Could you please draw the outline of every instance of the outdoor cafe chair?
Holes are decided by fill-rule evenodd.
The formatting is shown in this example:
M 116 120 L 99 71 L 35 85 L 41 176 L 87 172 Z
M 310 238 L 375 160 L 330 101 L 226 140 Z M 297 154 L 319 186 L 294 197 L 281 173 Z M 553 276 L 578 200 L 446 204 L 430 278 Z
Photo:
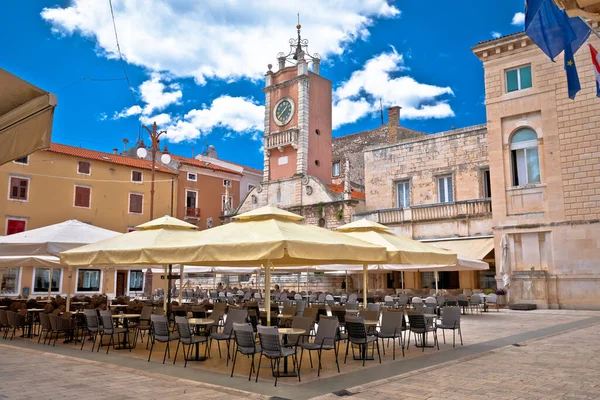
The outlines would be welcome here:
M 471 297 L 469 305 L 472 313 L 474 309 L 475 311 L 481 313 L 482 297 L 478 294 L 473 294 Z
M 338 357 L 338 347 L 336 344 L 339 324 L 336 318 L 322 318 L 318 328 L 313 342 L 308 342 L 300 343 L 301 353 L 299 368 L 301 368 L 304 350 L 308 350 L 311 367 L 312 369 L 313 367 L 311 351 L 318 351 L 318 376 L 320 376 L 320 371 L 322 368 L 322 352 L 324 351 L 333 350 L 335 355 L 335 360 L 338 372 L 340 372 Z
M 348 300 L 347 304 L 350 303 L 350 304 L 355 303 L 357 303 L 357 299 L 358 297 L 357 293 L 352 293 L 348 296 Z
M 120 337 L 121 334 L 125 334 L 127 330 L 124 328 L 115 328 L 112 316 L 112 312 L 108 310 L 107 311 L 99 310 L 100 318 L 102 321 L 103 328 L 100 333 L 100 344 L 97 351 L 100 349 L 104 335 L 109 335 L 110 337 L 109 342 L 107 346 L 106 354 L 108 354 L 112 342 L 113 348 L 115 343 L 114 340 L 114 335 L 117 334 L 117 340 L 119 343 L 121 342 Z M 131 352 L 131 345 L 129 350 Z
M 154 345 L 157 340 L 160 343 L 166 343 L 166 345 L 163 360 L 163 364 L 165 363 L 166 357 L 168 353 L 170 359 L 170 350 L 169 345 L 171 341 L 179 340 L 179 335 L 175 333 L 170 332 L 167 318 L 164 316 L 156 315 L 152 315 L 151 318 L 152 329 L 151 333 L 151 339 L 152 339 L 149 353 L 148 362 L 150 362 L 151 357 Z
M 490 294 L 489 294 L 486 299 L 488 305 L 495 305 L 497 312 L 499 312 L 499 307 L 497 299 L 497 295 L 494 293 Z
M 325 301 L 327 305 L 331 306 L 335 305 L 335 302 L 333 296 L 331 294 L 327 294 L 325 297 Z
M 291 334 L 287 335 L 287 343 L 286 347 L 296 347 L 300 344 L 306 341 L 310 337 L 309 333 L 311 329 L 312 325 L 312 321 L 308 318 L 304 317 L 294 317 L 291 324 L 291 328 L 303 329 L 307 333 L 301 334 Z
M 437 306 L 437 300 L 436 298 L 432 296 L 428 296 L 425 300 L 425 304 L 428 305 L 428 304 L 432 304 Z
M 311 331 L 313 329 L 316 322 L 317 317 L 318 309 L 314 307 L 309 307 L 304 309 L 303 313 L 303 317 L 309 318 L 311 321 L 311 327 L 312 325 Z
M 99 322 L 98 315 L 96 310 L 88 309 L 84 309 L 84 314 L 86 323 L 85 325 L 87 332 L 89 335 L 89 339 L 93 340 L 93 345 L 91 350 L 94 351 L 95 346 L 97 337 L 100 332 L 101 328 Z M 80 350 L 84 350 L 83 349 L 85 342 L 85 334 L 82 340 L 82 344 Z M 40 313 L 40 321 L 45 317 L 47 318 L 47 315 Z M 42 327 L 44 325 L 42 322 Z M 100 342 L 99 346 L 102 344 Z
M 343 306 L 331 306 L 330 309 L 332 316 L 336 318 L 338 322 L 340 328 L 344 329 L 345 327 L 346 312 L 346 308 Z
M 190 358 L 191 351 L 195 345 L 202 343 L 206 344 L 204 356 L 205 358 L 209 349 L 208 338 L 204 335 L 193 335 L 186 316 L 175 316 L 175 322 L 179 333 L 178 342 L 174 359 L 173 364 L 175 364 L 177 358 L 179 346 L 181 345 L 184 356 L 184 368 L 187 368 L 187 363 Z M 185 346 L 188 345 L 187 352 Z
M 344 363 L 346 363 L 349 349 L 351 346 L 354 359 L 354 345 L 358 345 L 360 356 L 364 367 L 367 356 L 368 345 L 376 346 L 380 364 L 381 362 L 381 358 L 380 354 L 378 337 L 374 334 L 367 334 L 363 317 L 346 317 L 346 329 L 348 337 L 347 342 Z
M 303 313 L 306 306 L 306 301 L 301 299 L 300 300 L 296 300 L 296 316 L 303 316 Z
M 458 306 L 458 302 L 456 297 L 452 295 L 447 295 L 446 298 L 446 306 Z
M 382 315 L 382 320 L 380 329 L 377 333 L 378 338 L 382 339 L 382 345 L 384 354 L 385 356 L 385 339 L 388 339 L 388 347 L 389 345 L 389 339 L 392 339 L 393 347 L 393 360 L 395 360 L 395 347 L 396 339 L 399 338 L 403 357 L 405 356 L 404 347 L 404 343 L 402 335 L 402 332 L 407 329 L 403 311 L 387 310 Z
M 415 346 L 417 346 L 417 333 L 422 337 L 421 343 L 423 353 L 426 346 L 426 339 L 429 332 L 433 332 L 434 340 L 434 345 L 437 345 L 439 351 L 439 345 L 437 337 L 437 328 L 435 324 L 428 321 L 423 314 L 415 313 L 408 313 L 409 325 L 410 332 L 409 333 L 407 348 L 408 349 L 410 345 L 410 333 L 413 333 L 415 337 Z
M 298 365 L 297 353 L 295 348 L 286 347 L 282 347 L 280 340 L 279 331 L 277 327 L 257 326 L 261 349 L 256 376 L 256 383 L 258 380 L 262 357 L 264 356 L 270 360 L 271 364 L 272 373 L 275 378 L 275 387 L 277 384 L 280 367 L 280 362 L 282 358 L 292 357 L 293 365 L 297 370 L 298 380 L 301 381 L 300 372 Z
M 300 293 L 296 293 L 294 296 L 294 300 L 298 301 L 299 300 L 303 300 L 303 298 L 301 294 Z
M 394 307 L 395 305 L 394 301 L 393 300 L 392 296 L 388 295 L 387 294 L 384 298 L 385 305 L 388 307 Z
M 346 309 L 347 310 L 358 310 L 358 303 L 356 302 L 352 302 L 348 301 L 344 306 Z
M 7 317 L 8 326 L 9 330 L 12 329 L 12 333 L 10 339 L 13 340 L 17 329 L 21 330 L 25 333 L 26 321 L 26 316 L 22 314 L 12 311 L 6 311 Z M 4 337 L 6 339 L 9 331 L 7 330 Z
M 401 294 L 398 296 L 398 300 L 397 303 L 399 307 L 406 307 L 408 303 L 409 298 L 408 297 L 406 294 Z
M 375 310 L 363 310 L 359 311 L 358 316 L 361 317 L 366 320 L 379 320 L 379 312 Z M 348 318 L 349 317 L 345 318 L 348 319 Z
M 469 307 L 469 303 L 465 294 L 459 294 L 457 297 L 458 306 L 462 308 L 462 312 L 465 313 L 466 313 L 466 309 Z
M 414 296 L 416 297 L 412 297 L 411 302 L 413 305 L 414 308 L 416 304 L 422 304 L 423 302 L 421 298 Z
M 453 330 L 453 349 L 455 346 L 455 338 L 456 330 L 458 330 L 461 342 L 461 346 L 463 345 L 463 341 L 462 336 L 460 322 L 461 317 L 460 307 L 443 307 L 441 314 L 441 322 L 437 323 L 436 327 L 442 330 L 444 343 L 446 343 L 445 336 L 445 330 Z
M 134 347 L 137 343 L 138 337 L 143 344 L 143 338 L 146 333 L 150 332 L 151 326 L 150 320 L 154 309 L 152 306 L 144 306 L 141 311 L 139 322 L 136 326 L 134 340 Z M 148 347 L 148 340 L 146 344 L 146 350 Z
M 0 310 L 0 331 L 4 330 L 4 333 L 3 338 L 6 339 L 6 337 L 5 337 L 8 332 L 9 328 L 7 313 L 5 310 Z
M 213 340 L 216 340 L 217 342 L 219 353 L 219 357 L 222 357 L 221 353 L 220 342 L 225 340 L 227 348 L 227 356 L 226 365 L 228 365 L 228 361 L 230 357 L 230 343 L 233 338 L 233 323 L 242 323 L 246 322 L 247 316 L 247 311 L 243 309 L 229 309 L 222 332 L 214 331 L 210 333 L 210 339 L 209 346 L 211 346 Z
M 233 377 L 235 366 L 237 359 L 237 354 L 240 353 L 245 356 L 252 356 L 250 372 L 248 379 L 250 381 L 252 373 L 255 369 L 254 364 L 255 355 L 261 353 L 261 349 L 260 345 L 256 343 L 254 332 L 252 325 L 245 323 L 233 323 L 233 329 L 236 346 L 233 358 L 231 377 Z
M 437 300 L 436 303 L 439 308 L 445 306 L 446 302 L 446 295 L 439 295 L 436 300 Z

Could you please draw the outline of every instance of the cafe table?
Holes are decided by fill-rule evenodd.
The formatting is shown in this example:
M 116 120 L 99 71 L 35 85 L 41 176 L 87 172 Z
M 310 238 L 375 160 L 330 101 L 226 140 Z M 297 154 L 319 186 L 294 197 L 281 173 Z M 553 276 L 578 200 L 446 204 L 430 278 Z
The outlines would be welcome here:
M 125 329 L 123 340 L 120 346 L 116 348 L 117 350 L 126 349 L 131 350 L 131 345 L 128 341 L 129 331 L 129 320 L 132 319 L 141 317 L 141 314 L 113 314 L 112 317 L 114 319 L 121 319 L 123 324 L 123 328 Z
M 27 309 L 28 316 L 27 317 L 27 332 L 23 333 L 22 337 L 29 338 L 33 338 L 31 337 L 36 336 L 32 333 L 33 329 L 34 315 L 37 313 L 42 312 L 45 310 L 42 308 L 30 308 L 32 309 Z
M 288 345 L 288 335 L 301 335 L 306 334 L 306 330 L 299 328 L 279 328 L 278 331 L 281 336 L 282 334 L 284 346 Z M 294 377 L 298 376 L 298 372 L 295 369 L 291 372 L 288 371 L 288 357 L 284 357 L 284 368 L 283 373 L 277 370 L 278 377 Z
M 203 328 L 206 332 L 207 327 L 214 324 L 216 322 L 212 319 L 208 318 L 189 318 L 188 321 L 189 325 L 193 325 L 195 328 L 195 332 L 197 335 L 201 334 L 200 328 Z M 206 356 L 200 357 L 199 352 L 200 343 L 198 341 L 195 345 L 195 356 L 194 361 L 204 361 L 208 358 Z M 207 341 L 206 345 L 208 349 L 209 344 Z

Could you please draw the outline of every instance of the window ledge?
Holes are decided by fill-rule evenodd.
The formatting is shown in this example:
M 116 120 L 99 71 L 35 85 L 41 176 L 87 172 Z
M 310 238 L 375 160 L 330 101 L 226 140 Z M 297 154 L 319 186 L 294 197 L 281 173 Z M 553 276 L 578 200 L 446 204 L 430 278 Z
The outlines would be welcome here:
M 543 189 L 547 187 L 547 185 L 543 183 L 538 183 L 540 184 L 531 184 L 519 186 L 505 188 L 507 192 L 516 191 L 522 191 L 530 189 Z
M 17 199 L 10 198 L 7 200 L 14 202 L 26 203 L 30 201 L 29 200 Z

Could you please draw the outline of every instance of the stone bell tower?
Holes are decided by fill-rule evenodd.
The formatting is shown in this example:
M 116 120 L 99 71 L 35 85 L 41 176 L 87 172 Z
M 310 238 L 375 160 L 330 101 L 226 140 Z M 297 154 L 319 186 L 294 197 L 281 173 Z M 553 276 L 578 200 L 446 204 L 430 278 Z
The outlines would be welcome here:
M 290 39 L 290 50 L 288 54 L 279 53 L 277 57 L 278 61 L 278 70 L 273 73 L 271 63 L 266 74 L 265 97 L 264 158 L 264 182 L 306 175 L 312 176 L 327 184 L 331 184 L 332 154 L 332 82 L 320 75 L 320 56 L 315 53 L 311 55 L 308 51 L 308 40 L 301 37 L 301 25 L 297 24 L 297 38 Z M 309 71 L 310 61 L 314 67 Z

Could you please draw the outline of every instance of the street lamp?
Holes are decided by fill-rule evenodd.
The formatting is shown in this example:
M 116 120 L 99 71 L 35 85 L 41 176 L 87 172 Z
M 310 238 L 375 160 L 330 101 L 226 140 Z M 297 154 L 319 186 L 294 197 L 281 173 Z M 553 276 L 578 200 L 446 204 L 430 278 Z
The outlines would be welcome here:
M 148 151 L 150 151 L 152 157 L 151 188 L 150 195 L 151 193 L 150 208 L 150 220 L 153 220 L 154 202 L 154 197 L 155 173 L 156 153 L 160 151 L 159 145 L 160 141 L 160 136 L 167 133 L 166 129 L 162 131 L 157 131 L 157 125 L 154 121 L 151 131 L 148 127 L 142 125 L 148 132 L 151 139 L 151 146 L 146 147 L 142 139 L 136 152 L 138 157 L 143 159 L 148 155 Z M 165 145 L 163 153 L 161 156 L 161 162 L 164 164 L 169 164 L 172 159 Z

